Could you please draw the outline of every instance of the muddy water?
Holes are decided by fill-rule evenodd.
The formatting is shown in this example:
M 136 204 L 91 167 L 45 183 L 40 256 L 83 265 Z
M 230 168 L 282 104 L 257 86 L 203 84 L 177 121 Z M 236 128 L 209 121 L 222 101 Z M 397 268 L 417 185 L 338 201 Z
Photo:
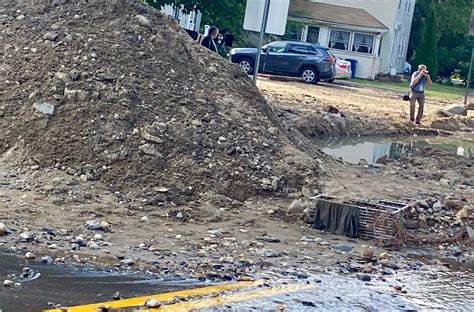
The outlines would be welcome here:
M 97 302 L 110 301 L 115 292 L 119 291 L 121 295 L 125 298 L 147 294 L 151 294 L 197 287 L 196 281 L 188 280 L 165 280 L 143 274 L 125 274 L 112 271 L 99 270 L 89 267 L 74 267 L 59 265 L 44 265 L 37 262 L 27 261 L 11 255 L 0 254 L 0 308 L 1 312 L 19 311 L 23 312 L 40 310 L 48 307 L 48 302 L 59 303 L 67 306 Z M 27 281 L 20 276 L 24 267 L 28 267 L 40 274 L 37 278 Z M 5 288 L 1 285 L 5 279 L 21 282 L 21 286 L 17 288 Z M 14 273 L 17 277 L 10 277 Z
M 385 156 L 389 159 L 396 160 L 404 156 L 408 156 L 414 148 L 426 146 L 431 146 L 435 148 L 443 149 L 453 154 L 470 158 L 474 158 L 474 134 L 454 137 L 417 137 L 388 139 L 354 139 L 331 142 L 326 141 L 318 144 L 324 146 L 323 151 L 327 154 L 337 159 L 341 159 L 352 164 L 358 164 L 361 160 L 365 160 L 370 164 L 374 164 L 381 157 Z
M 279 305 L 284 305 L 288 311 L 343 310 L 350 311 L 399 311 L 422 310 L 447 310 L 474 311 L 474 272 L 466 270 L 450 270 L 443 267 L 424 266 L 422 270 L 399 273 L 393 276 L 385 277 L 385 281 L 381 281 L 381 276 L 374 276 L 371 282 L 361 282 L 352 276 L 329 273 L 313 276 L 301 281 L 316 286 L 312 290 L 227 305 L 238 310 L 266 311 L 273 310 Z M 35 262 L 28 263 L 13 256 L 0 254 L 0 275 L 2 279 L 9 274 L 19 274 L 25 265 L 42 274 L 38 278 L 22 283 L 21 287 L 16 289 L 0 288 L 0 308 L 4 311 L 33 311 L 46 308 L 49 301 L 68 305 L 108 301 L 117 290 L 125 297 L 151 294 L 201 286 L 193 280 L 167 281 L 143 274 L 122 274 L 81 267 L 52 266 L 42 265 Z M 401 285 L 408 293 L 404 294 L 395 291 L 391 285 Z M 208 309 L 207 311 L 221 311 L 222 309 Z

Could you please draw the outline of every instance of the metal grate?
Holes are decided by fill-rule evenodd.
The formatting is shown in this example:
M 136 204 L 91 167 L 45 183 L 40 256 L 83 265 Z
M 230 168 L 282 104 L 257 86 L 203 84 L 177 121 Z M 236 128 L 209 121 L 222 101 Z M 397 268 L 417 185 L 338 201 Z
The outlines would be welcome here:
M 416 202 L 409 200 L 405 203 L 396 202 L 381 200 L 377 202 L 361 201 L 349 201 L 343 202 L 334 197 L 320 195 L 313 198 L 315 202 L 319 199 L 341 204 L 350 204 L 359 208 L 359 234 L 360 238 L 368 240 L 375 240 L 390 241 L 395 239 L 396 231 L 396 227 L 395 225 L 401 217 L 403 211 L 413 206 Z M 307 223 L 313 224 L 315 220 L 316 207 L 315 204 L 309 210 L 307 214 Z

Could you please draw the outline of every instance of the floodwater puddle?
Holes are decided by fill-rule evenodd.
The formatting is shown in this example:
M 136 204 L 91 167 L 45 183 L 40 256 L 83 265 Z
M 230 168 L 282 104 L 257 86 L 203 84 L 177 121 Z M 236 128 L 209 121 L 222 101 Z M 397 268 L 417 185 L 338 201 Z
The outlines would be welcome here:
M 369 164 L 375 164 L 379 158 L 386 158 L 390 160 L 397 160 L 403 157 L 409 156 L 415 148 L 427 147 L 428 146 L 439 149 L 442 149 L 454 155 L 463 156 L 469 158 L 474 158 L 474 134 L 452 137 L 416 137 L 388 139 L 359 139 L 341 140 L 333 142 L 322 142 L 324 152 L 336 159 L 341 159 L 346 162 L 354 164 L 359 164 L 363 159 Z

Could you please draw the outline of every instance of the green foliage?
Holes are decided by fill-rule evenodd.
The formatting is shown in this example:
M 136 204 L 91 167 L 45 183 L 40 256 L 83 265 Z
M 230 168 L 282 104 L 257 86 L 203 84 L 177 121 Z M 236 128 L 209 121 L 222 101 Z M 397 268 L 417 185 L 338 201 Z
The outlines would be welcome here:
M 437 23 L 436 10 L 432 6 L 430 12 L 424 24 L 420 43 L 417 48 L 415 52 L 414 64 L 416 68 L 420 64 L 426 64 L 432 76 L 432 77 L 436 77 L 438 72 L 438 48 Z
M 149 4 L 156 8 L 160 8 L 165 5 L 172 5 L 176 7 L 180 7 L 183 6 L 183 11 L 188 12 L 198 10 L 203 13 L 201 25 L 207 25 L 217 26 L 220 30 L 225 29 L 229 32 L 239 35 L 243 31 L 242 26 L 245 12 L 246 0 L 144 0 Z
M 438 75 L 444 77 L 450 77 L 457 69 L 463 78 L 467 77 L 470 60 L 471 51 L 468 32 L 470 21 L 470 17 L 473 6 L 472 0 L 418 0 L 416 4 L 414 17 L 408 52 L 408 57 L 414 65 L 421 63 L 427 63 L 422 56 L 427 52 L 419 51 L 421 45 L 423 36 L 423 32 L 431 14 L 433 7 L 436 12 L 437 40 L 437 57 L 439 68 Z

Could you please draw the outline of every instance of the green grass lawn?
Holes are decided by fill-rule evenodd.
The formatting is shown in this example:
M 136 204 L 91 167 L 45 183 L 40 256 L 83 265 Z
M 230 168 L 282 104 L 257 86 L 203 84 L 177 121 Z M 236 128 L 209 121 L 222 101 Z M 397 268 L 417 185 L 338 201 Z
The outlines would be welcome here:
M 433 83 L 432 87 L 427 87 L 427 90 L 425 92 L 427 96 L 442 98 L 447 99 L 458 99 L 465 95 L 465 88 L 461 87 L 456 87 L 443 85 L 438 83 Z M 407 82 L 389 82 L 375 81 L 360 79 L 353 79 L 352 82 L 365 85 L 384 88 L 402 92 L 408 92 L 409 88 Z

